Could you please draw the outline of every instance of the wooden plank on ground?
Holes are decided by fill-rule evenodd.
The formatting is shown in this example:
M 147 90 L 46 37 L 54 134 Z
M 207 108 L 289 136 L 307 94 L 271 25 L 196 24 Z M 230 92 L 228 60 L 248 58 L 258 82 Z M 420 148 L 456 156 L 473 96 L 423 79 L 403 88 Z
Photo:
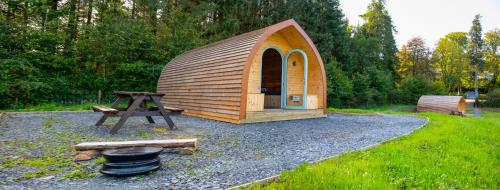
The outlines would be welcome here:
M 196 148 L 197 144 L 197 139 L 170 139 L 168 140 L 153 140 L 131 141 L 107 142 L 87 142 L 78 144 L 74 146 L 75 150 L 79 151 L 90 150 L 101 150 L 117 148 L 137 147 L 150 146 L 154 146 L 166 148 L 179 148 L 192 147 Z

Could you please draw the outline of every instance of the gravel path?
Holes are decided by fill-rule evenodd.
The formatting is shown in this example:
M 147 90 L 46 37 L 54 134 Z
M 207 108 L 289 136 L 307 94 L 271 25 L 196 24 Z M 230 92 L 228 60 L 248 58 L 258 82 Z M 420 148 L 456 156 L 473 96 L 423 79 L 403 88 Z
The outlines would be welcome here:
M 410 132 L 425 123 L 426 119 L 402 115 L 351 115 L 329 114 L 327 118 L 303 120 L 237 125 L 186 116 L 171 116 L 180 129 L 175 131 L 168 130 L 165 123 L 153 124 L 145 124 L 147 120 L 140 118 L 131 118 L 117 135 L 111 136 L 107 134 L 112 122 L 107 121 L 108 128 L 92 126 L 100 118 L 100 113 L 84 112 L 65 112 L 61 113 L 45 113 L 11 114 L 4 115 L 0 123 L 0 163 L 6 163 L 8 159 L 35 158 L 42 156 L 48 147 L 66 147 L 69 151 L 74 143 L 93 140 L 119 140 L 177 138 L 191 138 L 195 137 L 199 139 L 199 150 L 193 155 L 181 155 L 166 151 L 160 155 L 164 166 L 160 171 L 148 175 L 125 178 L 116 178 L 104 176 L 97 172 L 99 165 L 93 161 L 81 163 L 90 167 L 95 176 L 86 179 L 70 180 L 62 177 L 72 169 L 63 169 L 57 173 L 30 179 L 23 178 L 23 173 L 33 171 L 37 167 L 0 167 L 0 189 L 201 189 L 220 189 L 279 174 L 283 170 L 290 170 L 305 162 L 314 161 L 339 154 L 348 150 L 354 150 L 370 145 Z M 154 119 L 160 122 L 160 117 Z

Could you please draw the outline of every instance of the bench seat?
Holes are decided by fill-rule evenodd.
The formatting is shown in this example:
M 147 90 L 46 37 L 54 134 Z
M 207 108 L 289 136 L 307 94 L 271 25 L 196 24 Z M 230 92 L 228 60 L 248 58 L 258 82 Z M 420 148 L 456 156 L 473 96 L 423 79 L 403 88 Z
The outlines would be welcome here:
M 165 106 L 164 109 L 171 112 L 183 112 L 184 110 L 184 109 L 172 107 L 169 107 Z
M 92 106 L 93 111 L 96 112 L 101 112 L 109 114 L 115 114 L 119 112 L 119 110 L 112 108 L 104 106 L 98 105 L 94 105 L 96 106 Z

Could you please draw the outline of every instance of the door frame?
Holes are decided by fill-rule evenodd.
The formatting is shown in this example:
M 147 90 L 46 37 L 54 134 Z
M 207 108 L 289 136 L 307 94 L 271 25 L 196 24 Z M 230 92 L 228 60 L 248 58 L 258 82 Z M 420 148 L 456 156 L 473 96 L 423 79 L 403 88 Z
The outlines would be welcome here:
M 285 109 L 307 109 L 307 89 L 308 69 L 308 59 L 307 55 L 303 50 L 299 49 L 291 49 L 287 54 L 285 58 L 282 62 L 283 67 L 282 68 L 282 84 L 281 107 Z M 288 62 L 289 56 L 294 53 L 299 53 L 303 56 L 304 62 L 304 72 L 303 101 L 302 106 L 288 106 L 287 103 L 287 72 Z
M 280 55 L 282 68 L 281 79 L 281 96 L 280 94 L 281 105 L 280 107 L 282 110 L 283 106 L 283 84 L 284 76 L 286 79 L 286 77 L 283 73 L 283 67 L 285 64 L 286 63 L 285 58 L 283 53 L 279 47 L 275 45 L 271 45 L 267 46 L 263 49 L 262 54 L 260 60 L 260 75 L 260 91 L 262 90 L 262 86 L 263 68 L 263 59 L 264 54 L 267 50 L 272 49 L 276 50 Z M 264 99 L 264 106 L 265 104 L 265 97 Z

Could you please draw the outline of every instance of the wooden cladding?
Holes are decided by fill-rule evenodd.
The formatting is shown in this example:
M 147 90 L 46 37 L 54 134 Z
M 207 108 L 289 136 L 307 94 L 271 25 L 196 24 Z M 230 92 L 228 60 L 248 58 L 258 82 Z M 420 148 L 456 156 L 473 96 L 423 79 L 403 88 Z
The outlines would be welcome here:
M 240 119 L 240 105 L 242 93 L 242 88 L 241 88 L 244 64 L 248 58 L 250 50 L 255 44 L 264 30 L 259 30 L 231 38 L 189 51 L 177 57 L 168 64 L 163 70 L 158 82 L 157 91 L 166 95 L 161 102 L 168 106 L 180 108 L 186 110 L 185 114 L 226 121 L 235 122 Z
M 272 26 L 240 35 L 188 51 L 178 56 L 168 63 L 163 70 L 157 84 L 157 92 L 165 94 L 161 102 L 166 106 L 184 109 L 183 114 L 235 123 L 239 123 L 245 120 L 247 111 L 254 112 L 264 111 L 264 99 L 273 99 L 268 102 L 268 107 L 279 108 L 281 87 L 281 66 L 277 64 L 282 62 L 279 51 L 269 52 L 266 64 L 276 65 L 265 70 L 266 74 L 264 78 L 268 82 L 263 86 L 269 90 L 261 93 L 261 68 L 262 53 L 265 46 L 275 43 L 287 50 L 294 48 L 303 48 L 316 66 L 313 75 L 315 77 L 313 91 L 318 97 L 316 101 L 311 103 L 326 111 L 323 105 L 324 89 L 324 71 L 320 57 L 311 41 L 294 20 L 288 20 Z M 248 67 L 258 67 L 251 75 Z M 272 37 L 277 34 L 280 38 Z M 248 89 L 253 89 L 250 93 Z
M 466 108 L 466 104 L 464 98 L 461 96 L 421 96 L 419 100 L 418 99 L 417 110 L 419 112 L 437 112 L 449 114 L 458 114 L 462 115 L 465 114 Z

